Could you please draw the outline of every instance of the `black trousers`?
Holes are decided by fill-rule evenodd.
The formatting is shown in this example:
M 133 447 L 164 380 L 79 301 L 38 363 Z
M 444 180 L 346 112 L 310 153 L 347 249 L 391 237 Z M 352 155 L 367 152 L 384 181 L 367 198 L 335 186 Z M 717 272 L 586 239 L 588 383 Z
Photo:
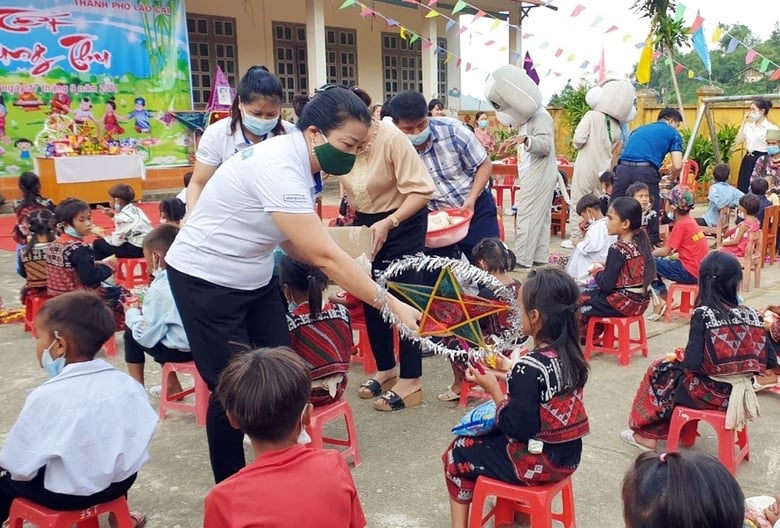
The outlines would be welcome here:
M 755 152 L 747 153 L 743 158 L 740 165 L 738 176 L 737 188 L 744 193 L 749 193 L 751 179 L 755 164 L 759 157 L 765 154 L 765 152 L 759 152 Z
M 372 271 L 375 275 L 385 270 L 393 260 L 421 252 L 424 248 L 425 235 L 427 228 L 427 209 L 424 208 L 389 231 L 387 239 L 372 263 Z M 378 310 L 364 303 L 364 311 L 370 344 L 379 370 L 389 370 L 395 366 L 393 343 L 393 326 L 384 321 Z M 419 346 L 410 341 L 401 339 L 399 349 L 400 377 L 408 379 L 420 378 L 422 374 L 422 352 Z M 353 225 L 358 226 L 370 226 L 390 215 L 393 211 L 381 213 L 371 214 L 357 213 Z M 419 283 L 419 274 L 411 272 L 393 279 L 397 282 L 408 283 Z
M 223 287 L 188 275 L 168 265 L 167 272 L 172 292 L 190 344 L 192 357 L 201 376 L 212 392 L 207 415 L 206 428 L 212 470 L 217 483 L 237 472 L 245 465 L 243 446 L 243 433 L 230 425 L 221 403 L 214 392 L 220 374 L 234 354 L 254 348 L 263 347 L 288 346 L 290 341 L 283 303 L 278 284 L 274 282 L 256 290 L 240 290 Z
M 125 329 L 123 337 L 126 363 L 141 364 L 145 364 L 145 354 L 150 354 L 156 363 L 163 364 L 168 362 L 177 363 L 184 363 L 192 360 L 192 353 L 171 349 L 160 343 L 151 348 L 145 348 L 136 341 L 132 334 L 131 329 Z
M 95 257 L 95 260 L 101 260 L 114 254 L 118 258 L 143 258 L 143 249 L 126 242 L 119 246 L 114 246 L 110 244 L 103 239 L 96 239 L 92 244 Z
M 659 219 L 661 214 L 660 207 L 660 192 L 659 188 L 660 176 L 657 169 L 652 166 L 631 166 L 618 164 L 611 199 L 625 196 L 626 189 L 632 184 L 638 182 L 645 183 L 648 187 L 652 201 L 652 205 L 656 215 L 650 221 L 648 225 L 648 234 L 653 245 L 658 245 L 660 241 L 659 230 Z
M 7 472 L 3 471 L 0 475 L 0 523 L 7 520 L 12 502 L 16 498 L 23 498 L 50 509 L 61 511 L 81 510 L 125 496 L 135 481 L 137 473 L 120 482 L 112 483 L 109 487 L 95 494 L 87 496 L 66 495 L 49 491 L 44 486 L 44 479 L 45 471 L 43 467 L 31 481 L 21 481 L 13 480 Z

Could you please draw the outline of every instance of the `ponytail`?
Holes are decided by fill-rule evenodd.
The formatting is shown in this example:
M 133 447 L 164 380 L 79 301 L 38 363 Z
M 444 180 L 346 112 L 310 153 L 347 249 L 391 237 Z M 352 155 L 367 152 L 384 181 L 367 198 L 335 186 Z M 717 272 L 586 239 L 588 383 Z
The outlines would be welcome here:
M 322 311 L 322 298 L 324 290 L 327 288 L 328 278 L 323 272 L 312 266 L 294 260 L 287 255 L 284 255 L 279 262 L 279 274 L 280 284 L 285 285 L 293 291 L 301 292 L 306 292 L 309 305 L 310 312 L 315 319 L 319 317 Z
M 649 237 L 645 229 L 640 227 L 640 228 L 633 231 L 635 243 L 644 260 L 645 264 L 644 268 L 643 285 L 644 290 L 646 291 L 650 285 L 657 277 L 657 273 L 655 261 L 652 251 L 652 245 Z

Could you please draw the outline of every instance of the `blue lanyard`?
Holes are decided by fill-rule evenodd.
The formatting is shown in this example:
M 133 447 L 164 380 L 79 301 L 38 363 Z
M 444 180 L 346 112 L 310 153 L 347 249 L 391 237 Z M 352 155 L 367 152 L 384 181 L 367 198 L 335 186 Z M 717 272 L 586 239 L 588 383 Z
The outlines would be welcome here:
M 321 176 L 321 172 L 318 172 L 314 174 L 313 175 L 315 185 L 314 186 L 315 194 L 319 194 L 323 191 L 323 186 Z

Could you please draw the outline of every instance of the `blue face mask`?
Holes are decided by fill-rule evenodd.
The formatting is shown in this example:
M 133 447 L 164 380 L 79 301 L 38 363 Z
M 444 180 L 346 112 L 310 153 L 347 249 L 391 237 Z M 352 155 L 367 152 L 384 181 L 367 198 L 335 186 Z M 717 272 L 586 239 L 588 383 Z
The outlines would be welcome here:
M 117 201 L 114 205 L 114 208 L 116 212 L 120 212 L 122 208 L 122 207 Z
M 296 309 L 297 305 L 298 304 L 294 301 L 292 300 L 288 302 L 288 312 L 292 312 Z
M 64 232 L 69 235 L 73 237 L 80 238 L 83 236 L 79 234 L 73 226 L 67 226 L 64 228 Z
M 414 146 L 418 146 L 422 145 L 430 138 L 431 132 L 430 126 L 427 126 L 422 132 L 416 135 L 411 135 L 407 134 L 407 136 Z
M 487 128 L 489 123 L 488 120 L 479 120 L 478 123 L 479 128 L 481 129 L 485 129 Z
M 262 119 L 249 115 L 244 111 L 242 109 L 242 124 L 253 134 L 257 136 L 265 136 L 275 128 L 279 121 L 279 118 L 269 119 Z
M 767 148 L 767 155 L 768 153 L 771 157 L 780 153 L 780 146 L 774 145 L 768 145 Z
M 61 356 L 55 359 L 51 355 L 51 348 L 56 342 L 57 334 L 55 331 L 55 339 L 48 347 L 43 350 L 41 361 L 42 366 L 52 378 L 60 374 L 65 365 L 65 355 Z
M 740 294 L 742 293 L 738 293 L 736 297 L 736 298 L 738 305 L 743 305 L 744 303 L 744 297 Z

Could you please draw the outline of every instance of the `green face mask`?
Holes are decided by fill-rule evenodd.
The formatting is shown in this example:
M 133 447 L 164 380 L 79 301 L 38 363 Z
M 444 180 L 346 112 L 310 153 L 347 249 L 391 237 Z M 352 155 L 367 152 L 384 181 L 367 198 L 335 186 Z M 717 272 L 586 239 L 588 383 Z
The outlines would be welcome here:
M 355 163 L 356 155 L 339 150 L 330 144 L 324 134 L 321 134 L 326 143 L 314 147 L 313 150 L 322 170 L 327 173 L 336 176 L 345 175 L 351 171 Z

